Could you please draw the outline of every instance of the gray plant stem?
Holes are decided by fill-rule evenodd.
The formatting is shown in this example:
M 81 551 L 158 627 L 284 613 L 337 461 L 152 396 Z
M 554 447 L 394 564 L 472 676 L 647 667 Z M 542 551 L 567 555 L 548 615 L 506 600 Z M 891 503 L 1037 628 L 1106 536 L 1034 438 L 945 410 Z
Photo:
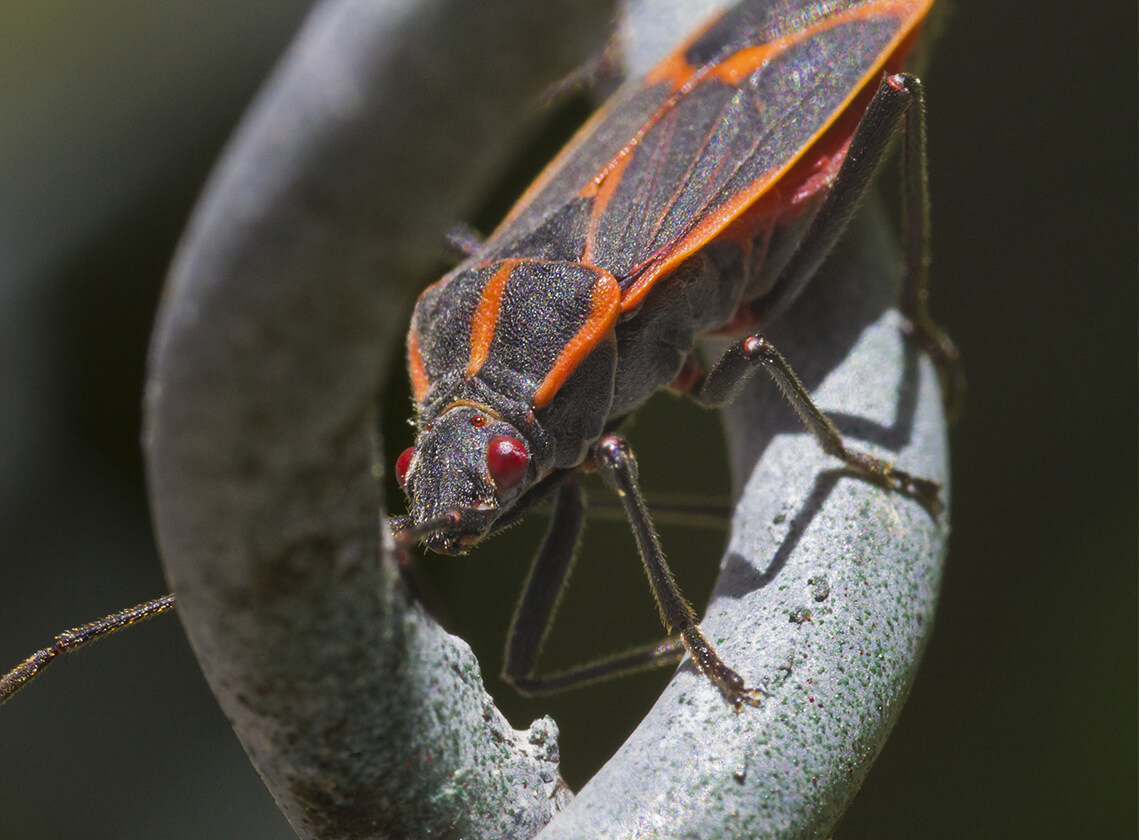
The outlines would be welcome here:
M 159 542 L 185 630 L 216 696 L 259 772 L 298 835 L 305 838 L 643 838 L 826 837 L 854 795 L 897 718 L 930 631 L 948 534 L 948 507 L 932 516 L 915 501 L 843 471 L 804 430 L 774 385 L 760 373 L 725 413 L 737 503 L 721 574 L 700 626 L 726 661 L 768 694 L 761 706 L 734 713 L 687 659 L 638 729 L 573 801 L 557 774 L 556 726 L 547 717 L 516 733 L 492 704 L 467 644 L 445 633 L 407 594 L 382 519 L 375 427 L 382 376 L 404 332 L 414 282 L 437 255 L 439 240 L 506 158 L 528 102 L 599 49 L 611 18 L 605 9 L 583 3 L 376 2 L 337 0 L 318 7 L 246 119 L 210 182 L 175 259 L 155 334 L 147 399 L 146 463 Z M 802 298 L 767 333 L 849 441 L 949 489 L 945 424 L 934 369 L 906 340 L 892 304 L 900 268 L 891 227 L 873 203 L 864 210 Z
M 443 236 L 508 158 L 527 110 L 545 89 L 599 51 L 612 15 L 605 3 L 378 2 L 333 0 L 317 7 L 229 146 L 197 208 L 174 263 L 154 336 L 147 399 L 146 456 L 152 508 L 164 561 L 186 631 L 208 681 L 254 764 L 297 833 L 304 838 L 459 837 L 530 837 L 567 797 L 558 775 L 554 725 L 548 719 L 515 733 L 489 701 L 468 646 L 444 633 L 406 594 L 389 549 L 382 547 L 375 422 L 382 374 L 399 345 L 415 284 L 439 254 Z

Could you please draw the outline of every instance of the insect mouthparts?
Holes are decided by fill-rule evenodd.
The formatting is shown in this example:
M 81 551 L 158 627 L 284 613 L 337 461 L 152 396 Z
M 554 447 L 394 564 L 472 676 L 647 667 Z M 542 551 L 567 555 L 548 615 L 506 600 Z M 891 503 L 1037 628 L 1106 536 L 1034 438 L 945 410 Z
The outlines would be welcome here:
M 449 554 L 453 553 L 455 547 L 456 541 L 448 537 L 440 532 L 429 535 L 425 542 L 430 550 L 435 552 Z
M 414 525 L 411 516 L 394 517 L 391 521 L 392 529 L 395 538 L 404 545 L 410 545 L 425 539 L 434 550 L 433 540 L 443 537 L 442 530 L 447 529 L 453 529 L 458 527 L 461 521 L 461 517 L 459 511 L 450 511 L 440 516 Z
M 437 532 L 428 536 L 425 541 L 428 548 L 437 553 L 451 555 L 459 555 L 465 553 L 483 538 L 483 534 L 469 534 L 457 536 L 451 536 L 442 532 Z

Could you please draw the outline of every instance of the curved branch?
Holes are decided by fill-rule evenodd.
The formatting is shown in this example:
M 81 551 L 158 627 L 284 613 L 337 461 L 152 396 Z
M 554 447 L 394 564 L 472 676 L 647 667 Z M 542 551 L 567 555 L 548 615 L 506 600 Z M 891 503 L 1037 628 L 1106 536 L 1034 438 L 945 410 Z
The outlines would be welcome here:
M 568 796 L 558 777 L 554 724 L 547 719 L 514 733 L 483 691 L 477 665 L 465 643 L 448 636 L 407 597 L 390 554 L 381 550 L 374 405 L 391 354 L 403 333 L 412 286 L 437 255 L 440 238 L 505 156 L 519 116 L 543 88 L 590 57 L 604 36 L 607 15 L 594 3 L 384 3 L 332 0 L 317 8 L 250 113 L 212 179 L 175 260 L 154 340 L 147 408 L 148 479 L 160 544 L 183 623 L 211 687 L 281 809 L 302 837 L 532 836 Z M 443 73 L 443 65 L 464 68 L 459 76 Z

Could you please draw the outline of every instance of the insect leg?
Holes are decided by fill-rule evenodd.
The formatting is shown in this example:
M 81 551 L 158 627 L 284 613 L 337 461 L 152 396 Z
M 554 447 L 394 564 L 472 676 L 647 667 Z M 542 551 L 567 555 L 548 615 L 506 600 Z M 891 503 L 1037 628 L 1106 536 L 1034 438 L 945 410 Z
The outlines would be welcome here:
M 552 622 L 562 590 L 571 571 L 584 517 L 584 507 L 582 493 L 576 482 L 570 478 L 559 490 L 550 527 L 534 562 L 508 636 L 503 677 L 521 692 L 530 695 L 552 693 L 594 681 L 657 666 L 672 664 L 679 660 L 683 650 L 679 640 L 671 640 L 648 646 L 549 676 L 534 676 L 538 653 Z
M 899 77 L 887 77 L 881 86 L 893 87 L 890 80 L 895 79 L 912 94 L 904 113 L 904 135 L 901 160 L 903 191 L 902 236 L 905 252 L 905 271 L 899 295 L 899 310 L 907 319 L 912 340 L 928 353 L 938 370 L 943 392 L 943 401 L 951 418 L 960 412 L 965 394 L 965 380 L 959 361 L 959 352 L 951 338 L 931 319 L 928 308 L 931 228 L 925 125 L 925 96 L 922 84 L 916 77 L 901 73 Z
M 750 374 L 761 367 L 772 377 L 803 423 L 816 438 L 822 449 L 861 474 L 896 491 L 912 496 L 934 513 L 939 507 L 939 485 L 935 482 L 913 476 L 888 462 L 847 446 L 835 426 L 815 404 L 794 371 L 773 345 L 759 335 L 754 335 L 734 344 L 724 355 L 693 394 L 704 406 L 715 407 L 730 401 Z
M 573 565 L 584 517 L 584 505 L 581 490 L 574 479 L 569 479 L 559 488 L 549 529 L 532 565 L 523 593 L 512 620 L 506 648 L 503 677 L 521 691 L 532 693 L 536 690 L 534 672 L 539 651 L 548 631 L 560 597 Z
M 745 687 L 743 680 L 737 673 L 727 666 L 701 632 L 694 611 L 679 590 L 667 564 L 638 483 L 636 461 L 626 441 L 617 435 L 607 435 L 601 439 L 595 448 L 595 456 L 598 472 L 609 486 L 617 492 L 623 503 L 664 624 L 677 633 L 699 670 L 713 682 L 728 702 L 738 711 L 746 704 L 758 706 L 764 693 L 759 689 Z
M 927 307 L 930 254 L 930 226 L 925 131 L 925 94 L 919 78 L 902 72 L 884 78 L 857 127 L 831 189 L 776 284 L 772 293 L 757 301 L 753 310 L 760 323 L 768 323 L 789 305 L 816 272 L 844 230 L 887 152 L 896 133 L 902 129 L 903 206 L 904 276 L 899 296 L 899 310 L 908 319 L 911 338 L 929 353 L 939 372 L 944 401 L 952 415 L 962 399 L 964 380 L 958 366 L 958 352 L 953 342 L 930 318 Z
M 0 677 L 0 704 L 5 702 L 34 679 L 59 655 L 73 651 L 112 633 L 139 622 L 162 614 L 175 608 L 175 596 L 171 594 L 121 611 L 59 634 L 52 645 L 33 654 L 12 670 Z

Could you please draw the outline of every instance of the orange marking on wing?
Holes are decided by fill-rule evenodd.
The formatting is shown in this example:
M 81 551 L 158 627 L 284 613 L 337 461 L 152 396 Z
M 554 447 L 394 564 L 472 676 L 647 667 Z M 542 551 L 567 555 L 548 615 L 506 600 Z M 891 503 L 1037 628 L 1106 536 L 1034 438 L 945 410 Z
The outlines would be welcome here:
M 793 170 L 802 170 L 805 160 L 814 166 L 821 146 L 825 147 L 823 154 L 834 153 L 833 145 L 847 141 L 862 114 L 850 114 L 852 103 L 858 100 L 870 101 L 880 75 L 894 64 L 900 64 L 933 0 L 884 0 L 879 3 L 855 8 L 773 43 L 792 43 L 811 33 L 845 21 L 896 10 L 903 20 L 894 39 L 883 49 L 881 60 L 870 68 L 861 81 L 839 105 L 831 118 L 822 124 L 816 134 L 805 143 L 801 154 L 790 159 L 780 168 L 765 174 L 704 218 L 669 248 L 645 261 L 641 275 L 623 292 L 621 312 L 631 311 L 640 304 L 657 279 L 665 276 L 687 258 L 727 228 L 739 216 Z M 716 64 L 706 70 L 715 71 Z
M 835 26 L 855 20 L 891 14 L 904 22 L 902 28 L 908 30 L 929 11 L 934 0 L 881 0 L 863 5 L 842 9 L 824 7 L 806 10 L 797 25 L 782 38 L 743 48 L 701 67 L 692 66 L 685 58 L 686 51 L 701 36 L 711 23 L 704 26 L 679 49 L 652 69 L 645 78 L 646 86 L 667 82 L 675 93 L 683 95 L 711 77 L 732 86 L 739 86 L 751 73 L 760 68 L 777 53 Z M 672 97 L 661 108 L 666 109 L 675 105 L 677 97 Z
M 700 68 L 692 66 L 686 59 L 685 55 L 689 48 L 701 38 L 723 15 L 724 11 L 711 15 L 703 24 L 695 28 L 678 48 L 665 59 L 661 61 L 646 74 L 643 82 L 647 87 L 668 81 L 673 90 L 679 90 Z
M 614 276 L 606 272 L 600 275 L 592 290 L 591 311 L 585 322 L 576 334 L 565 346 L 534 395 L 532 402 L 534 408 L 539 409 L 549 404 L 559 389 L 580 363 L 614 327 L 618 318 L 621 300 L 620 286 Z
M 407 349 L 409 373 L 413 394 L 417 403 L 422 403 L 430 387 L 430 381 L 427 374 L 419 346 L 419 340 L 418 331 L 413 323 L 407 339 Z
M 582 255 L 582 262 L 592 265 L 596 238 L 601 216 L 605 213 L 607 206 L 620 184 L 622 174 L 631 157 L 627 154 L 621 158 L 615 159 L 616 165 L 609 169 L 601 180 L 591 180 L 579 194 L 582 198 L 593 198 L 585 244 Z
M 503 294 L 508 280 L 517 262 L 516 260 L 504 260 L 496 272 L 486 283 L 477 309 L 473 316 L 470 331 L 470 354 L 465 374 L 467 378 L 475 377 L 486 362 L 499 318 Z
M 612 99 L 594 113 L 574 134 L 571 139 L 528 187 L 517 200 L 497 228 L 496 233 L 506 228 L 530 206 L 560 171 L 565 162 L 577 151 L 583 140 L 591 136 L 610 114 L 614 108 Z M 488 242 L 495 238 L 493 233 Z
M 701 69 L 689 63 L 685 57 L 686 48 L 675 52 L 655 66 L 646 76 L 644 82 L 647 87 L 662 83 L 667 82 L 672 90 L 677 91 L 686 85 Z
M 648 132 L 698 86 L 712 78 L 732 86 L 738 86 L 752 73 L 782 51 L 836 25 L 860 19 L 884 15 L 894 15 L 900 19 L 899 33 L 884 52 L 890 56 L 917 27 L 932 6 L 934 0 L 881 0 L 837 12 L 826 9 L 805 14 L 804 25 L 771 42 L 741 49 L 695 70 L 684 58 L 684 54 L 695 38 L 658 65 L 644 78 L 647 86 L 668 80 L 675 90 L 658 108 L 594 178 L 593 183 L 599 186 L 619 164 L 624 166 L 622 159 L 628 157 Z
M 667 81 L 673 92 L 635 134 L 578 194 L 590 198 L 614 170 L 618 168 L 651 129 L 697 85 L 711 76 L 716 77 L 719 64 L 715 62 L 702 68 L 695 68 L 685 60 L 685 52 L 720 18 L 718 13 L 693 32 L 681 46 L 647 73 L 642 82 L 646 88 Z M 935 0 L 880 0 L 836 14 L 828 6 L 803 14 L 803 29 L 798 28 L 780 41 L 740 51 L 727 59 L 726 68 L 720 72 L 720 80 L 731 83 L 751 65 L 750 72 L 760 66 L 763 50 L 770 57 L 773 45 L 778 43 L 785 47 L 797 40 L 843 21 L 881 14 L 895 15 L 901 20 L 900 31 L 913 31 L 929 11 Z M 498 228 L 503 231 L 537 198 L 559 172 L 566 161 L 611 113 L 613 99 L 591 117 L 515 203 Z M 488 242 L 496 240 L 493 233 Z
M 575 132 L 574 136 L 515 203 L 500 225 L 500 230 L 524 212 L 531 202 L 546 188 L 565 162 L 579 147 L 582 140 L 592 135 L 611 113 L 615 99 L 612 99 L 597 111 Z M 669 78 L 668 72 L 663 69 L 672 62 L 678 73 L 693 71 L 684 60 L 684 52 L 688 45 L 700 37 L 722 14 L 714 14 L 703 24 L 693 30 L 684 47 L 679 49 L 647 74 L 642 83 L 647 87 Z M 603 171 L 584 187 L 580 195 L 591 198 L 608 173 L 616 167 L 619 159 L 625 157 L 637 142 L 633 142 L 620 150 Z

